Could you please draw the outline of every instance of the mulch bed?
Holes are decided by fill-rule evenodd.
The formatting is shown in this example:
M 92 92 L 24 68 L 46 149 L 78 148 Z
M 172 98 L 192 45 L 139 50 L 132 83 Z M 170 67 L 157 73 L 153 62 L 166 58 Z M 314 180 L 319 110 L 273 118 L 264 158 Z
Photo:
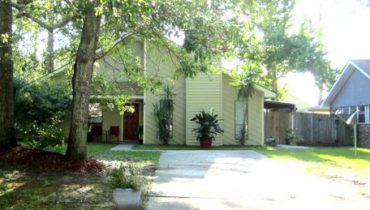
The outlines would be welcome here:
M 21 147 L 17 147 L 10 150 L 4 151 L 0 151 L 0 162 L 7 163 L 11 163 L 20 164 L 28 166 L 32 168 L 44 170 L 63 171 L 82 173 L 98 173 L 103 171 L 107 168 L 103 163 L 93 159 L 83 160 L 74 160 L 66 159 L 63 155 L 56 153 L 33 149 L 29 149 Z

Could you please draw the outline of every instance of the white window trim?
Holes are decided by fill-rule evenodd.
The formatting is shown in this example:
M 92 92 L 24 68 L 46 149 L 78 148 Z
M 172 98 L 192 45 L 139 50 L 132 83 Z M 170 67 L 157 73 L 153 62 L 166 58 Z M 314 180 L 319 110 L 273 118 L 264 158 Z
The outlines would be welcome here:
M 364 110 L 365 118 L 365 124 L 370 124 L 370 118 L 369 113 L 370 115 L 370 109 L 369 105 L 366 105 Z
M 364 108 L 364 122 L 359 122 L 360 114 L 360 106 L 356 106 L 356 111 L 358 111 L 357 114 L 357 120 L 358 124 L 370 124 L 370 106 L 368 105 L 362 105 Z

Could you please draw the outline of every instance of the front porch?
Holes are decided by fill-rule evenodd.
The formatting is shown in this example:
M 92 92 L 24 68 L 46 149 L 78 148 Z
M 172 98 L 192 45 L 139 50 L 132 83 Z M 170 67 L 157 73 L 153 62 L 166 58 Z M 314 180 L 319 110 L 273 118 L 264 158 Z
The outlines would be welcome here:
M 119 110 L 115 108 L 104 107 L 102 108 L 96 103 L 90 105 L 89 126 L 88 141 L 93 142 L 116 143 L 121 143 L 134 144 L 139 143 L 140 138 L 142 141 L 143 121 L 143 107 L 144 103 L 142 97 L 137 99 L 132 99 L 127 105 L 133 106 L 133 112 L 125 112 L 122 116 Z

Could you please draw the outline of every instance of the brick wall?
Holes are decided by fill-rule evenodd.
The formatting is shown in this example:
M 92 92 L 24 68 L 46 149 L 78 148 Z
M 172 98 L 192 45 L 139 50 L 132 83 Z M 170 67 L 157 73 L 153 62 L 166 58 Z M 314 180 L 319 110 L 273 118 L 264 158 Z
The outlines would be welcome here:
M 357 126 L 358 134 L 358 146 L 363 147 L 370 147 L 370 125 L 365 125 L 361 124 Z

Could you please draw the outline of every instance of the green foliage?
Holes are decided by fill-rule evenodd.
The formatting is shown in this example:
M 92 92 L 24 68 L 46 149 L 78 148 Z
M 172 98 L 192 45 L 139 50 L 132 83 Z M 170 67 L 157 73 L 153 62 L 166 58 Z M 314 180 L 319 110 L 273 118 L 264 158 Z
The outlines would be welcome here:
M 48 146 L 52 146 L 62 144 L 64 140 L 64 135 L 60 127 L 61 122 L 69 111 L 71 103 L 71 100 L 69 94 L 70 92 L 67 84 L 60 82 L 56 83 L 50 82 L 51 83 L 32 84 L 28 86 L 25 85 L 24 81 L 16 78 L 15 83 L 16 94 L 15 95 L 15 112 L 16 128 L 20 138 L 22 139 L 21 144 L 34 148 L 44 148 Z
M 69 110 L 71 105 L 70 90 L 69 84 L 62 81 L 55 82 L 45 82 L 38 84 L 37 83 L 26 86 L 23 81 L 18 80 L 14 82 L 18 84 L 16 86 L 21 89 L 16 90 L 15 110 L 16 122 L 21 125 L 26 124 L 30 122 L 35 122 L 38 124 L 46 123 L 50 122 L 57 116 L 58 119 L 62 119 L 66 114 Z
M 246 140 L 248 139 L 248 129 L 247 125 L 248 121 L 248 102 L 249 98 L 253 96 L 254 90 L 254 86 L 258 81 L 262 74 L 260 64 L 251 60 L 240 66 L 241 70 L 238 72 L 233 71 L 231 75 L 233 79 L 230 85 L 238 87 L 238 100 L 245 102 L 245 107 L 243 110 L 243 125 L 241 131 L 240 145 L 244 145 Z
M 53 119 L 52 121 L 47 123 L 37 124 L 36 122 L 26 125 L 19 129 L 19 133 L 23 138 L 20 144 L 27 147 L 35 149 L 43 149 L 47 147 L 52 146 L 63 145 L 65 137 L 63 131 L 60 127 L 61 120 Z
M 287 131 L 286 129 L 287 136 L 286 140 L 288 145 L 295 145 L 299 144 L 299 142 L 303 141 L 302 137 L 297 135 L 294 131 L 295 130 L 289 129 Z
M 197 135 L 197 140 L 201 140 L 202 137 L 209 137 L 214 138 L 217 134 L 221 134 L 225 131 L 221 129 L 221 128 L 219 124 L 218 115 L 214 113 L 212 108 L 208 113 L 203 110 L 199 113 L 194 116 L 191 120 L 192 121 L 198 124 L 198 127 L 194 128 L 193 130 Z
M 154 115 L 157 122 L 158 128 L 158 138 L 162 141 L 164 145 L 167 145 L 170 140 L 172 139 L 173 123 L 173 118 L 174 104 L 173 100 L 176 95 L 174 90 L 174 86 L 169 85 L 165 85 L 163 88 L 163 92 L 162 97 L 159 101 L 158 104 L 153 104 L 154 111 Z
M 132 164 L 129 164 L 124 166 L 122 165 L 118 168 L 113 169 L 109 174 L 109 178 L 108 183 L 112 189 L 118 188 L 126 189 L 129 188 L 138 191 L 142 189 L 148 183 L 145 177 L 144 178 L 141 174 L 140 168 Z
M 278 84 L 278 79 L 289 72 L 296 71 L 309 71 L 314 75 L 318 85 L 327 84 L 326 80 L 331 80 L 333 73 L 330 68 L 330 64 L 325 57 L 325 51 L 320 38 L 320 32 L 313 29 L 309 22 L 305 21 L 301 26 L 299 30 L 295 32 L 291 30 L 292 26 L 291 18 L 295 4 L 295 0 L 261 0 L 246 6 L 246 13 L 237 13 L 238 16 L 249 18 L 240 18 L 238 27 L 242 33 L 236 33 L 233 38 L 231 43 L 236 47 L 235 56 L 240 60 L 243 65 L 252 61 L 258 64 L 262 70 L 259 74 L 258 84 L 265 87 L 269 88 L 277 93 L 277 99 L 282 97 L 281 87 Z

